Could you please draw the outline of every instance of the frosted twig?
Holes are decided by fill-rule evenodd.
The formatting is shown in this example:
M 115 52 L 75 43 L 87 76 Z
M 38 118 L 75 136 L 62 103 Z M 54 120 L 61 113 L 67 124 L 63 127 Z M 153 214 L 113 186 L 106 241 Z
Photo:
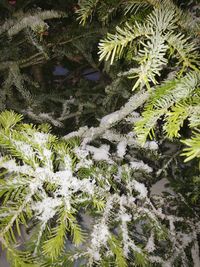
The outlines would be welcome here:
M 88 129 L 84 128 L 85 131 L 81 131 L 84 129 L 82 128 L 80 129 L 76 132 L 71 133 L 63 137 L 63 138 L 67 140 L 68 139 L 72 137 L 70 136 L 75 136 L 83 138 L 82 144 L 86 144 L 89 142 L 102 135 L 104 132 L 112 127 L 122 120 L 132 112 L 138 108 L 140 106 L 147 100 L 149 96 L 149 92 L 140 91 L 129 99 L 129 100 L 121 109 L 114 112 L 105 116 L 101 119 L 100 125 L 96 128 L 92 127 Z

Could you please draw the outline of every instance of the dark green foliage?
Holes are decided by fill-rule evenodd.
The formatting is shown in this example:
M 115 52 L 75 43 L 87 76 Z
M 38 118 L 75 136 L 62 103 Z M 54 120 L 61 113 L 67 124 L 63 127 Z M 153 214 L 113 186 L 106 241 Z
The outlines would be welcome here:
M 1 85 L 0 116 L 0 196 L 1 200 L 0 219 L 0 241 L 7 252 L 8 259 L 13 267 L 84 266 L 116 266 L 121 267 L 144 266 L 190 266 L 189 261 L 196 267 L 200 264 L 194 253 L 198 254 L 199 216 L 199 200 L 200 114 L 199 27 L 199 7 L 196 1 L 149 0 L 105 1 L 91 0 L 87 1 L 21 0 L 15 2 L 3 0 L 0 4 L 0 81 Z M 163 195 L 153 195 L 151 191 L 152 183 L 162 178 L 169 179 L 170 190 Z M 22 116 L 13 111 L 23 114 L 25 122 L 22 122 Z

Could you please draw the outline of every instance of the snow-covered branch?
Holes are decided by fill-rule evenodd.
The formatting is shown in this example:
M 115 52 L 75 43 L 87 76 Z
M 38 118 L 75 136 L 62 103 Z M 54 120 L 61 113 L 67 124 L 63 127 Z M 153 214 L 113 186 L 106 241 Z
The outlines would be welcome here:
M 132 96 L 124 106 L 120 109 L 112 113 L 105 116 L 101 119 L 100 124 L 99 126 L 95 128 L 93 127 L 89 128 L 85 127 L 81 127 L 78 131 L 70 133 L 63 137 L 66 140 L 76 136 L 77 137 L 81 137 L 83 140 L 82 144 L 85 144 L 104 134 L 104 132 L 112 127 L 125 118 L 131 113 L 139 107 L 147 100 L 149 96 L 149 92 L 148 92 L 141 91 L 136 94 Z

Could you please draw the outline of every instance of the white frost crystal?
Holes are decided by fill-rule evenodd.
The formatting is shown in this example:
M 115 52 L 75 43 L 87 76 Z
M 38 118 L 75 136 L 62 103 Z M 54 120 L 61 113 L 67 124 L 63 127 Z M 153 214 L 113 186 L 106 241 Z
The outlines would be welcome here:
M 144 184 L 140 183 L 135 180 L 133 182 L 133 186 L 135 190 L 139 193 L 139 197 L 142 198 L 143 198 L 147 197 L 148 191 Z
M 156 141 L 147 141 L 144 146 L 144 147 L 149 149 L 152 150 L 157 150 L 158 149 L 158 145 Z
M 36 202 L 35 205 L 32 206 L 32 208 L 36 213 L 37 214 L 37 218 L 41 221 L 45 223 L 50 219 L 56 214 L 56 208 L 62 204 L 62 203 L 61 199 L 56 198 L 46 197 L 40 202 Z
M 40 180 L 44 182 L 45 181 L 52 181 L 53 172 L 50 169 L 46 167 L 37 167 L 34 173 L 34 176 L 39 178 Z
M 126 153 L 127 142 L 124 140 L 120 142 L 119 143 L 117 146 L 117 155 L 121 158 L 123 158 Z
M 145 171 L 145 172 L 149 173 L 153 171 L 153 169 L 142 161 L 131 161 L 130 164 L 131 168 L 137 170 Z
M 44 148 L 43 151 L 43 155 L 48 159 L 50 159 L 52 154 L 51 150 L 50 150 L 46 148 Z
M 15 160 L 11 159 L 11 160 L 6 161 L 2 158 L 0 158 L 0 161 L 1 167 L 6 168 L 9 172 L 13 172 L 29 175 L 33 172 L 33 170 L 31 166 L 24 164 L 20 166 L 17 165 Z
M 87 158 L 89 154 L 89 150 L 88 152 L 85 148 L 75 147 L 74 149 L 74 153 L 75 153 L 79 160 L 79 161 L 76 165 L 76 171 L 80 169 L 81 168 L 90 168 L 93 163 L 92 160 Z
M 149 238 L 145 248 L 147 251 L 148 252 L 150 253 L 154 251 L 155 249 L 154 237 L 154 233 L 152 232 Z
M 88 250 L 88 254 L 90 254 L 93 259 L 97 261 L 101 260 L 100 259 L 100 254 L 99 252 L 101 247 L 106 245 L 108 239 L 110 234 L 107 225 L 104 223 L 99 223 L 94 226 L 93 231 L 91 235 L 91 245 L 89 249 Z
M 93 159 L 98 161 L 102 160 L 109 161 L 109 154 L 110 156 L 109 152 L 110 146 L 108 145 L 101 145 L 99 148 L 92 146 L 87 145 L 86 148 L 88 151 L 92 153 L 93 157 Z
M 101 119 L 100 126 L 101 126 L 114 123 L 118 118 L 119 116 L 119 111 L 115 111 L 117 112 L 114 112 L 105 116 Z
M 17 149 L 26 156 L 27 156 L 29 157 L 34 155 L 35 154 L 32 147 L 31 146 L 31 145 L 24 143 L 26 142 L 19 141 L 15 141 L 13 142 Z
M 42 146 L 47 143 L 49 138 L 49 134 L 39 132 L 35 132 L 33 135 L 33 139 L 38 145 Z

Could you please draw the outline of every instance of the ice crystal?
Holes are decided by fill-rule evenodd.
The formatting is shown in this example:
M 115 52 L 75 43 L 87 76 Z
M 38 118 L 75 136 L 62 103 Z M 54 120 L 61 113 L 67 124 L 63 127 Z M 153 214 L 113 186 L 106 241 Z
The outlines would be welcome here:
M 56 213 L 56 208 L 61 205 L 62 202 L 61 199 L 55 198 L 47 197 L 41 201 L 36 202 L 35 205 L 32 205 L 32 209 L 36 212 L 37 216 L 37 217 L 41 222 L 46 223 L 49 219 L 53 218 Z
M 106 145 L 102 145 L 98 148 L 93 146 L 88 146 L 90 145 L 86 146 L 86 148 L 90 153 L 91 151 L 94 160 L 99 161 L 101 160 L 110 161 L 109 156 L 109 152 L 110 146 Z
M 124 139 L 124 141 L 121 141 L 117 146 L 117 155 L 121 158 L 123 158 L 126 152 L 127 143 Z
M 135 170 L 146 171 L 144 172 L 150 173 L 154 170 L 153 169 L 142 161 L 131 161 L 130 164 L 131 168 Z

